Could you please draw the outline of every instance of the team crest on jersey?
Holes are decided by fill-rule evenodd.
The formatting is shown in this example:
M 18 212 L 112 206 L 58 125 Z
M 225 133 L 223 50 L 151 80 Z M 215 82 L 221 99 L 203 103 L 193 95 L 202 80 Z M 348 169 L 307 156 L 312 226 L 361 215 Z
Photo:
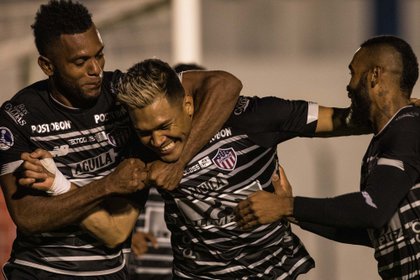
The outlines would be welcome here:
M 234 170 L 235 167 L 237 162 L 237 156 L 235 151 L 233 148 L 223 149 L 219 148 L 221 149 L 218 149 L 217 154 L 212 158 L 212 162 L 218 167 L 223 170 L 230 171 Z
M 0 127 L 0 150 L 7 150 L 14 145 L 14 138 L 12 133 L 8 128 L 4 127 Z

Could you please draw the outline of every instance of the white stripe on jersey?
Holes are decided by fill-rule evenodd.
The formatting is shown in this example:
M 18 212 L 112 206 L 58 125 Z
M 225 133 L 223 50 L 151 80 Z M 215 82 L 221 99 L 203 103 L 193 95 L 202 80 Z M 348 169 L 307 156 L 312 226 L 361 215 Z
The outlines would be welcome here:
M 403 171 L 405 170 L 403 162 L 399 160 L 386 158 L 379 158 L 377 162 L 377 165 L 385 165 L 395 167 Z
M 308 109 L 307 120 L 306 124 L 309 124 L 317 120 L 318 120 L 319 108 L 318 104 L 314 102 L 308 102 Z
M 2 165 L 2 167 L 0 171 L 0 176 L 1 176 L 15 172 L 17 169 L 23 162 L 22 160 L 17 160 L 19 161 L 10 162 L 6 164 Z
M 67 256 L 49 257 L 45 257 L 41 258 L 43 259 L 50 262 L 59 261 L 83 261 L 98 260 L 102 260 L 113 259 L 121 255 L 121 251 L 118 252 L 118 253 L 111 255 L 100 255 L 80 256 Z
M 125 264 L 126 266 L 125 260 L 123 260 L 121 265 L 117 267 L 110 269 L 106 270 L 94 271 L 88 271 L 84 272 L 76 271 L 71 271 L 67 270 L 57 269 L 47 266 L 38 264 L 23 260 L 18 259 L 14 259 L 14 263 L 47 271 L 52 273 L 68 275 L 85 276 L 95 276 L 106 275 L 118 272 L 119 271 L 124 268 Z
M 64 133 L 57 135 L 41 136 L 31 137 L 31 140 L 43 142 L 46 141 L 50 141 L 67 138 L 74 137 L 79 137 L 97 133 L 100 132 L 105 131 L 105 126 L 99 126 L 94 128 L 86 130 L 75 131 L 67 133 Z

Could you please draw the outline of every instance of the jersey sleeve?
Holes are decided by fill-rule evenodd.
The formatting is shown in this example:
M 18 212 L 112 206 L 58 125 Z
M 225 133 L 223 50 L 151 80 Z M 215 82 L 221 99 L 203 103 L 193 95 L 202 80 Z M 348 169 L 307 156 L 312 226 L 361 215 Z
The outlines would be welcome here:
M 302 222 L 298 224 L 302 229 L 306 230 L 328 239 L 343 243 L 357 245 L 361 245 L 369 247 L 373 247 L 372 246 L 367 230 L 362 228 L 344 228 L 325 226 L 312 223 Z
M 409 165 L 417 171 L 417 176 L 419 176 L 420 172 L 420 117 L 413 117 L 408 114 L 403 114 L 399 119 L 398 117 L 390 128 L 390 133 L 386 133 L 381 141 L 381 151 L 378 157 L 378 164 L 386 165 L 389 164 L 395 164 L 396 161 L 401 163 L 398 164 Z M 413 178 L 414 181 L 417 178 Z
M 330 198 L 319 198 L 295 197 L 294 202 L 294 209 L 293 216 L 299 221 L 313 223 L 326 226 L 352 228 L 380 228 L 389 220 L 396 211 L 400 202 L 405 196 L 413 185 L 412 177 L 405 172 L 394 167 L 378 165 L 369 177 L 366 189 L 359 192 L 350 193 Z
M 420 182 L 420 131 L 419 118 L 404 114 L 395 120 L 372 140 L 372 143 L 377 143 L 377 152 L 366 159 L 369 170 L 362 182 L 362 191 L 351 193 L 331 198 L 316 199 L 312 198 L 296 197 L 294 207 L 295 218 L 299 220 L 328 226 L 347 227 L 379 228 L 389 221 L 396 212 L 402 200 L 406 199 L 408 194 L 413 187 Z
M 292 101 L 274 97 L 249 97 L 241 96 L 238 101 L 230 118 L 227 123 L 245 131 L 255 141 L 264 146 L 272 146 L 295 137 L 310 137 L 314 136 L 318 118 L 318 104 L 299 100 Z
M 3 103 L 0 113 L 0 176 L 14 172 L 19 167 L 22 162 L 20 158 L 21 153 L 34 150 L 29 141 L 29 136 L 25 132 L 25 125 L 24 121 L 19 119 L 19 114 L 21 114 L 23 109 L 18 107 L 20 105 L 16 105 L 9 102 Z

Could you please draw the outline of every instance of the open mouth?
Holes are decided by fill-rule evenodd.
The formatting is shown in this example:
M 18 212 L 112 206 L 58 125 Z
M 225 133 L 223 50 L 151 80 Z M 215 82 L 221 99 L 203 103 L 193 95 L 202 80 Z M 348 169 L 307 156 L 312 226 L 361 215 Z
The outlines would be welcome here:
M 175 148 L 175 142 L 173 141 L 168 142 L 170 143 L 166 143 L 159 148 L 159 153 L 163 155 L 165 155 L 171 153 Z

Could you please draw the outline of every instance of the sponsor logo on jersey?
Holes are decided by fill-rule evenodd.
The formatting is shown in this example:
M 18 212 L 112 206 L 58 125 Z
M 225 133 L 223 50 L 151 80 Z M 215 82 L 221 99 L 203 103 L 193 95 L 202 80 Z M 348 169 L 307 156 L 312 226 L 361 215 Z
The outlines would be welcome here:
M 374 247 L 379 247 L 385 245 L 389 243 L 394 243 L 398 241 L 403 235 L 403 231 L 402 228 L 399 228 L 399 229 L 392 231 L 390 231 L 386 232 L 377 238 L 374 242 L 376 246 Z
M 88 135 L 90 136 L 83 136 L 70 139 L 68 139 L 69 144 L 73 146 L 75 145 L 84 144 L 92 142 L 96 142 L 96 138 L 92 135 Z
M 6 127 L 0 127 L 0 150 L 7 150 L 14 145 L 14 138 L 12 132 Z
M 232 136 L 232 133 L 231 128 L 223 128 L 225 129 L 221 129 L 210 141 L 211 144 L 214 141 L 226 138 Z
M 212 198 L 205 201 L 199 200 L 195 200 L 194 202 L 183 199 L 174 199 L 178 207 L 186 218 L 194 225 L 203 228 L 221 227 L 224 228 L 236 224 L 235 216 L 233 207 L 223 205 L 221 201 L 217 199 Z
M 189 167 L 188 168 L 184 170 L 183 175 L 184 176 L 186 176 L 198 171 L 202 169 L 201 168 L 199 164 L 198 163 L 194 165 Z
M 243 113 L 247 108 L 249 104 L 249 99 L 247 97 L 241 96 L 240 96 L 238 101 L 234 109 L 234 115 L 239 115 Z
M 411 221 L 410 223 L 410 227 L 414 234 L 415 234 L 415 238 L 416 242 L 420 243 L 420 220 L 416 219 L 418 220 Z
M 190 187 L 188 188 L 198 193 L 205 194 L 209 192 L 210 191 L 216 191 L 228 185 L 228 183 L 227 179 L 216 176 L 214 177 L 213 177 L 209 180 L 198 185 L 199 186 Z
M 120 110 L 122 111 L 114 111 L 105 113 L 97 114 L 94 115 L 94 120 L 96 124 L 103 123 L 107 122 L 114 121 L 123 117 L 127 115 L 125 110 Z
M 53 132 L 56 131 L 60 131 L 69 130 L 72 128 L 72 124 L 70 120 L 67 120 L 63 121 L 54 122 L 47 124 L 43 124 L 31 125 L 31 127 L 32 133 L 36 133 L 40 134 Z
M 53 150 L 52 151 L 48 151 L 54 156 L 52 157 L 64 156 L 68 154 L 69 150 L 69 145 L 62 145 L 60 146 L 55 146 Z
M 29 113 L 28 112 L 24 104 L 21 104 L 14 106 L 10 103 L 6 103 L 4 107 L 5 111 L 15 122 L 21 126 L 25 125 L 27 123 L 25 119 L 24 121 L 24 116 Z
M 218 167 L 223 170 L 230 171 L 234 170 L 235 167 L 237 162 L 237 157 L 236 153 L 233 148 L 229 148 L 225 149 L 219 148 L 216 155 L 213 157 L 212 162 Z
M 211 165 L 212 163 L 212 162 L 208 156 L 207 156 L 197 161 L 199 162 L 189 167 L 184 170 L 183 176 L 186 176 L 196 172 Z
M 84 160 L 80 162 L 73 164 L 71 164 L 72 170 L 73 175 L 75 176 L 86 173 L 94 172 L 103 168 L 111 165 L 115 163 L 116 157 L 117 155 L 113 149 L 110 150 L 110 151 L 103 153 L 98 156 Z
M 204 158 L 199 160 L 198 163 L 201 168 L 205 168 L 211 165 L 212 163 L 212 162 L 208 156 L 207 156 Z
M 232 215 L 228 215 L 221 217 L 223 218 L 215 219 L 204 219 L 194 222 L 195 225 L 205 229 L 212 228 L 217 226 L 218 227 L 225 228 L 234 225 L 236 225 L 236 219 L 235 215 L 231 214 Z

